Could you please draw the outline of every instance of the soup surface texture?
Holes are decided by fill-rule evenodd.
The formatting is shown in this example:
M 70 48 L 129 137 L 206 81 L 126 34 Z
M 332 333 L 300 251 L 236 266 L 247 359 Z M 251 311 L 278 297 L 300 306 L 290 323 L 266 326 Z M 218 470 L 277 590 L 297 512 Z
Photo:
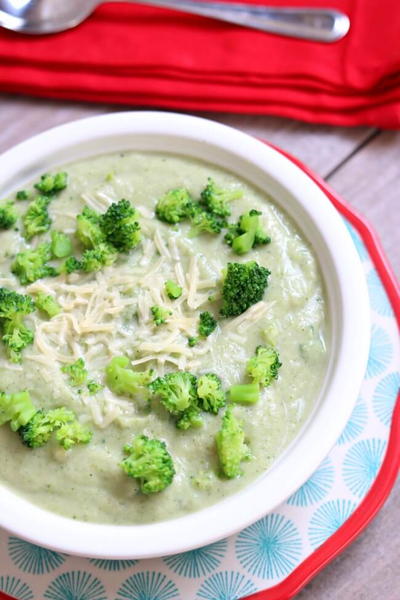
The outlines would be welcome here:
M 243 488 L 267 469 L 297 433 L 313 407 L 324 378 L 327 359 L 327 310 L 321 276 L 313 251 L 292 222 L 268 195 L 230 173 L 210 164 L 185 157 L 154 153 L 125 152 L 95 157 L 65 167 L 69 185 L 50 202 L 51 228 L 71 236 L 75 256 L 82 254 L 82 247 L 75 236 L 76 216 L 87 206 L 103 214 L 111 204 L 125 197 L 138 211 L 142 240 L 130 253 L 120 253 L 115 263 L 95 273 L 77 272 L 42 278 L 25 286 L 10 272 L 16 254 L 50 239 L 50 230 L 26 242 L 21 226 L 0 232 L 0 286 L 34 296 L 40 291 L 55 297 L 62 311 L 50 319 L 37 310 L 24 318 L 35 334 L 34 342 L 24 350 L 20 364 L 9 361 L 4 344 L 0 343 L 0 390 L 8 394 L 28 390 L 36 407 L 46 409 L 62 406 L 72 410 L 93 433 L 92 441 L 65 451 L 53 438 L 41 448 L 32 449 L 22 445 L 20 437 L 6 424 L 0 427 L 0 481 L 39 506 L 78 520 L 118 524 L 147 523 L 176 517 L 206 507 Z M 154 369 L 154 377 L 173 371 L 187 371 L 196 375 L 213 372 L 220 377 L 227 391 L 233 384 L 249 383 L 245 365 L 260 344 L 274 345 L 282 362 L 277 379 L 262 389 L 259 402 L 249 406 L 234 404 L 233 413 L 242 425 L 252 458 L 242 463 L 242 476 L 231 479 L 221 476 L 215 441 L 225 409 L 216 414 L 202 413 L 203 426 L 180 431 L 161 403 L 143 394 L 133 398 L 113 393 L 106 385 L 91 395 L 85 385 L 73 388 L 61 368 L 83 357 L 90 379 L 105 385 L 104 369 L 114 356 L 127 356 L 134 370 Z M 224 241 L 224 233 L 192 235 L 190 221 L 169 225 L 156 218 L 154 210 L 158 199 L 173 188 L 187 188 L 193 198 L 199 198 L 210 176 L 221 188 L 243 190 L 243 197 L 232 201 L 229 222 L 236 223 L 240 215 L 254 209 L 261 211 L 261 221 L 272 242 L 256 247 L 240 257 Z M 140 492 L 137 481 L 127 476 L 120 467 L 124 447 L 138 433 L 164 441 L 177 471 L 171 485 L 161 492 L 147 495 Z M 235 318 L 220 317 L 221 273 L 229 262 L 245 262 L 254 260 L 271 271 L 263 300 Z M 217 329 L 190 347 L 188 338 L 197 336 L 199 314 L 207 310 L 217 317 Z M 172 313 L 161 326 L 155 325 L 150 308 L 156 304 L 167 308 Z M 182 295 L 176 300 L 169 299 L 163 287 L 168 278 L 182 287 Z M 23 216 L 29 201 L 14 201 L 18 211 Z

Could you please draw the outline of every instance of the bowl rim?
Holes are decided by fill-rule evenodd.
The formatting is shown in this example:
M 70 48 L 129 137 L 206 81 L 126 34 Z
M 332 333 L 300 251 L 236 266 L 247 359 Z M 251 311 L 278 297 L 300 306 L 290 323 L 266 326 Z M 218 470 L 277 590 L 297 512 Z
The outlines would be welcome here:
M 146 558 L 178 553 L 208 544 L 237 532 L 273 510 L 303 484 L 326 456 L 338 438 L 352 412 L 365 371 L 368 356 L 370 325 L 368 291 L 360 260 L 345 225 L 325 194 L 307 174 L 277 150 L 238 130 L 207 119 L 182 114 L 150 111 L 129 111 L 85 118 L 50 129 L 15 146 L 3 154 L 0 161 L 0 184 L 6 192 L 16 188 L 18 183 L 60 163 L 109 152 L 109 147 L 122 150 L 139 144 L 138 148 L 159 150 L 165 144 L 167 153 L 172 148 L 182 148 L 181 154 L 185 152 L 211 163 L 211 156 L 222 168 L 234 163 L 248 175 L 238 174 L 252 183 L 267 180 L 291 198 L 292 204 L 283 206 L 314 246 L 326 286 L 332 323 L 332 351 L 324 388 L 310 416 L 293 441 L 266 473 L 238 492 L 204 509 L 175 519 L 145 525 L 107 525 L 77 521 L 52 513 L 33 504 L 4 485 L 0 485 L 0 526 L 30 542 L 69 554 L 111 559 Z M 278 205 L 283 203 L 274 197 Z

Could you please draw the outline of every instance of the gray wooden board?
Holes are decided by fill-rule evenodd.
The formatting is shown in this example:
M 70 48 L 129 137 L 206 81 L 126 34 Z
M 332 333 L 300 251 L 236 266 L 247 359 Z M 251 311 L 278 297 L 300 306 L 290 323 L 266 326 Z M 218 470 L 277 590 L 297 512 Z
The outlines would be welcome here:
M 276 144 L 296 156 L 321 175 L 328 178 L 330 184 L 352 205 L 364 214 L 380 235 L 389 258 L 398 272 L 400 265 L 398 246 L 399 242 L 400 166 L 400 132 L 381 132 L 365 127 L 350 129 L 306 124 L 281 118 L 205 113 L 204 116 L 235 127 Z M 342 554 L 313 580 L 297 597 L 301 600 L 400 600 L 400 538 L 398 534 L 400 523 L 400 484 L 398 483 L 385 506 L 376 519 L 351 547 Z M 32 99 L 0 95 L 0 152 L 25 139 L 50 127 L 79 118 L 123 109 L 116 107 Z

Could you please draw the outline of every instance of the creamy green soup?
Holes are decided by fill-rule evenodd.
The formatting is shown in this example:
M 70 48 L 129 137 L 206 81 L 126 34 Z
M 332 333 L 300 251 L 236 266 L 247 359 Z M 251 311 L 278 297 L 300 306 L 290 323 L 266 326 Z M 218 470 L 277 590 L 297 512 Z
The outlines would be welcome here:
M 0 390 L 10 393 L 28 389 L 35 405 L 44 409 L 62 406 L 72 409 L 93 432 L 92 442 L 65 451 L 53 440 L 40 449 L 27 449 L 6 424 L 0 428 L 0 479 L 18 493 L 45 508 L 78 520 L 119 524 L 147 523 L 176 517 L 214 503 L 246 486 L 265 471 L 294 437 L 313 407 L 326 369 L 327 311 L 322 280 L 314 252 L 293 223 L 265 192 L 257 189 L 233 174 L 209 164 L 189 158 L 151 153 L 129 152 L 96 157 L 67 166 L 69 185 L 49 205 L 53 228 L 74 236 L 77 216 L 86 205 L 102 213 L 114 202 L 126 197 L 139 210 L 142 239 L 140 246 L 94 275 L 77 273 L 42 279 L 23 287 L 9 270 L 15 254 L 28 246 L 20 231 L 0 231 L 0 285 L 28 295 L 41 291 L 56 297 L 63 311 L 51 320 L 36 311 L 25 319 L 35 332 L 35 342 L 24 350 L 22 364 L 10 363 L 0 343 Z M 221 415 L 204 414 L 204 427 L 181 431 L 160 403 L 154 402 L 150 411 L 146 400 L 115 395 L 106 387 L 92 396 L 86 390 L 71 387 L 61 367 L 82 356 L 92 379 L 104 383 L 104 369 L 114 355 L 127 355 L 135 369 L 154 368 L 155 376 L 178 370 L 199 374 L 212 372 L 221 377 L 225 388 L 247 380 L 244 367 L 258 345 L 267 343 L 276 346 L 282 363 L 278 379 L 262 391 L 260 402 L 251 406 L 234 406 L 234 415 L 242 422 L 253 459 L 243 463 L 243 476 L 230 480 L 220 477 L 214 437 L 221 425 Z M 155 218 L 154 209 L 158 198 L 171 188 L 186 187 L 196 199 L 211 176 L 221 187 L 243 190 L 243 198 L 232 202 L 231 222 L 250 209 L 262 210 L 262 222 L 272 241 L 238 257 L 223 241 L 223 234 L 189 237 L 189 224 L 168 225 Z M 221 272 L 228 262 L 244 262 L 252 259 L 272 271 L 263 300 L 238 317 L 219 319 L 217 329 L 206 339 L 190 348 L 187 337 L 195 336 L 199 313 L 208 310 L 218 315 Z M 136 482 L 121 471 L 122 449 L 137 433 L 164 440 L 177 469 L 172 484 L 159 494 L 143 495 Z M 154 327 L 149 308 L 156 303 L 169 307 L 174 316 L 161 327 Z M 179 300 L 168 300 L 162 286 L 170 278 L 184 289 Z M 33 246 L 51 238 L 47 232 L 28 245 Z M 21 214 L 28 204 L 16 202 Z M 80 245 L 74 240 L 76 253 Z

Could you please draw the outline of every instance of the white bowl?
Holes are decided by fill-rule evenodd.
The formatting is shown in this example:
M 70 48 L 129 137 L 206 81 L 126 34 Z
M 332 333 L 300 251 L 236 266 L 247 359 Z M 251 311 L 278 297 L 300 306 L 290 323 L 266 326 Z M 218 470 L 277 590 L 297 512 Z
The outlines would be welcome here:
M 37 544 L 72 554 L 113 559 L 142 558 L 172 554 L 210 543 L 242 529 L 278 506 L 306 481 L 328 453 L 346 424 L 356 400 L 365 370 L 369 345 L 369 308 L 366 284 L 358 256 L 343 221 L 319 187 L 299 168 L 277 151 L 244 133 L 209 120 L 178 114 L 150 112 L 125 112 L 79 120 L 47 131 L 22 143 L 5 153 L 0 159 L 0 176 L 1 198 L 50 168 L 94 155 L 128 149 L 161 151 L 186 155 L 209 161 L 229 170 L 271 194 L 275 200 L 294 220 L 312 245 L 318 258 L 326 289 L 331 329 L 330 358 L 324 383 L 311 415 L 296 438 L 268 471 L 241 491 L 201 511 L 179 518 L 147 525 L 117 526 L 78 522 L 41 509 L 4 486 L 0 487 L 0 525 L 15 534 Z

